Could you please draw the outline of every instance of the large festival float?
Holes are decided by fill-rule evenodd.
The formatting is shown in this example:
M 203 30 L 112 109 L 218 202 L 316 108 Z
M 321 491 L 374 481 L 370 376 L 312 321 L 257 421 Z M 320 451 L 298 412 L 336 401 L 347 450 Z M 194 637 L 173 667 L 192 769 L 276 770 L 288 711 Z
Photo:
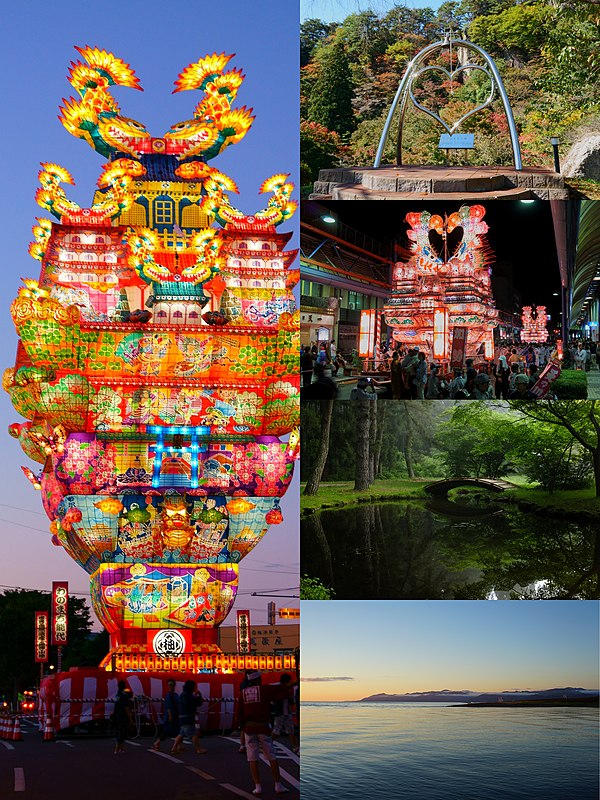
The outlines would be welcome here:
M 298 450 L 299 379 L 297 365 L 299 318 L 292 292 L 300 273 L 291 267 L 297 252 L 284 250 L 291 234 L 276 231 L 296 210 L 285 173 L 268 178 L 259 189 L 271 195 L 265 207 L 249 217 L 231 205 L 227 194 L 237 191 L 234 181 L 207 162 L 243 138 L 254 120 L 250 109 L 232 107 L 244 76 L 239 69 L 225 69 L 231 56 L 215 53 L 183 69 L 174 91 L 199 90 L 203 93 L 191 119 L 175 125 L 158 139 L 136 121 L 122 116 L 109 90 L 112 85 L 139 88 L 138 79 L 127 63 L 105 51 L 85 46 L 68 77 L 80 98 L 63 101 L 61 124 L 107 159 L 89 209 L 71 202 L 60 184 L 73 183 L 69 171 L 56 164 L 42 163 L 36 201 L 58 220 L 38 219 L 29 253 L 42 263 L 39 280 L 26 279 L 10 309 L 19 338 L 15 367 L 5 371 L 3 384 L 23 421 L 9 429 L 39 469 L 22 468 L 42 498 L 54 543 L 89 573 L 93 608 L 110 635 L 110 650 L 98 669 L 60 673 L 43 681 L 40 693 L 43 713 L 55 731 L 110 716 L 118 678 L 125 678 L 135 694 L 160 700 L 170 675 L 181 681 L 193 677 L 212 704 L 211 728 L 231 727 L 235 693 L 245 669 L 281 670 L 294 668 L 293 656 L 258 656 L 220 652 L 216 632 L 234 604 L 241 561 L 282 517 L 279 503 L 289 484 Z

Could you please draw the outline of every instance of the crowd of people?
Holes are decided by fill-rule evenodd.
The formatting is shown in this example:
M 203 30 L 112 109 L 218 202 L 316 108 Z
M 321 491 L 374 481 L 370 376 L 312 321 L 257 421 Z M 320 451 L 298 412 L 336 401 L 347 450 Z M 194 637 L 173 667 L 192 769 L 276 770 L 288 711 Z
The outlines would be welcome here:
M 395 399 L 505 399 L 535 399 L 536 395 L 531 391 L 556 350 L 556 345 L 552 343 L 530 345 L 505 341 L 496 346 L 493 359 L 486 359 L 482 354 L 466 360 L 464 367 L 451 368 L 428 360 L 425 352 L 417 347 L 404 346 L 399 343 L 382 343 L 372 366 L 378 378 L 361 376 L 351 394 L 353 399 L 375 399 L 377 395 Z M 333 340 L 304 346 L 300 358 L 301 380 L 301 398 L 306 399 L 329 399 L 338 396 L 337 378 L 348 373 L 348 360 L 343 358 Z M 580 341 L 571 345 L 565 351 L 563 365 L 587 371 L 597 366 L 596 344 L 590 341 Z
M 285 793 L 289 791 L 282 783 L 278 764 L 273 747 L 272 737 L 286 735 L 294 753 L 300 753 L 296 731 L 298 688 L 289 673 L 282 673 L 278 683 L 263 684 L 260 671 L 248 671 L 240 685 L 240 691 L 236 708 L 236 724 L 240 731 L 240 754 L 245 752 L 254 784 L 253 795 L 261 795 L 262 790 L 258 763 L 261 751 L 269 763 L 274 782 L 275 793 Z M 163 699 L 163 707 L 156 740 L 151 748 L 158 752 L 166 739 L 172 740 L 171 754 L 184 752 L 184 739 L 190 739 L 196 754 L 203 754 L 209 752 L 200 745 L 201 732 L 198 713 L 204 701 L 195 681 L 190 679 L 183 683 L 181 694 L 176 693 L 176 680 L 170 679 L 167 683 L 167 692 Z M 119 680 L 111 718 L 115 732 L 115 754 L 122 753 L 129 729 L 133 721 L 133 693 L 124 680 Z

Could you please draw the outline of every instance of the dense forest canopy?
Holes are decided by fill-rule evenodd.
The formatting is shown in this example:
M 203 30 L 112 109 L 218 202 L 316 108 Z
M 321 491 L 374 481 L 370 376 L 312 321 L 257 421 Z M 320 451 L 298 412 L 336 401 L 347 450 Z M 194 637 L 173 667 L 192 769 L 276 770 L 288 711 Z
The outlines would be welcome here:
M 410 60 L 426 45 L 439 40 L 448 29 L 467 30 L 468 38 L 488 51 L 496 62 L 509 96 L 518 129 L 524 165 L 552 167 L 551 137 L 559 137 L 563 154 L 571 144 L 591 133 L 600 133 L 600 4 L 583 0 L 531 0 L 523 3 L 512 0 L 449 0 L 434 11 L 429 8 L 414 9 L 398 4 L 381 16 L 369 10 L 349 15 L 342 23 L 327 23 L 312 18 L 301 24 L 301 152 L 303 185 L 316 179 L 319 169 L 343 164 L 372 165 L 384 122 L 397 87 Z M 424 75 L 414 94 L 434 108 L 443 107 L 447 122 L 456 119 L 481 102 L 490 90 L 488 78 L 481 73 L 451 87 L 435 74 Z M 468 119 L 460 129 L 475 133 L 476 147 L 469 157 L 471 164 L 512 164 L 507 124 L 500 100 Z M 407 113 L 404 136 L 404 163 L 444 163 L 445 153 L 437 148 L 441 127 L 431 118 L 413 109 Z M 394 161 L 394 129 L 383 161 Z
M 318 480 L 328 482 L 356 480 L 361 474 L 361 461 L 366 461 L 365 469 L 367 486 L 378 478 L 425 478 L 464 477 L 499 478 L 518 475 L 550 492 L 560 489 L 576 489 L 592 485 L 600 464 L 600 409 L 596 402 L 554 401 L 542 404 L 515 402 L 508 404 L 498 403 L 425 401 L 417 403 L 409 401 L 371 403 L 358 401 L 340 401 L 329 403 L 303 402 L 301 411 L 303 436 L 302 481 L 311 482 L 326 436 L 329 448 Z M 326 428 L 327 408 L 332 415 Z

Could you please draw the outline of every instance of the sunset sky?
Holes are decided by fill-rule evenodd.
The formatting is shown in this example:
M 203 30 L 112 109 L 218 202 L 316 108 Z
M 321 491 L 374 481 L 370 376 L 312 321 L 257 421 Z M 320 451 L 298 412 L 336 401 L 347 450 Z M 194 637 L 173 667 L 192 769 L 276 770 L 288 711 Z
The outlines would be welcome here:
M 599 689 L 599 604 L 594 601 L 313 601 L 301 603 L 302 697 L 304 701 L 323 701 L 354 700 L 377 693 L 401 693 L 443 689 L 485 691 L 571 687 Z
M 252 107 L 257 118 L 244 140 L 210 162 L 236 180 L 241 195 L 232 197 L 233 204 L 250 214 L 266 205 L 268 196 L 258 196 L 259 185 L 274 173 L 289 172 L 297 187 L 299 157 L 298 4 L 276 0 L 178 5 L 149 0 L 105 1 L 97 5 L 66 0 L 53 4 L 40 0 L 5 5 L 0 33 L 3 68 L 0 100 L 3 120 L 0 130 L 3 190 L 0 194 L 0 216 L 3 224 L 0 326 L 2 370 L 14 364 L 16 337 L 8 309 L 24 277 L 39 277 L 40 265 L 27 254 L 36 217 L 50 217 L 34 201 L 40 162 L 55 162 L 70 170 L 76 185 L 64 187 L 68 197 L 83 206 L 90 205 L 95 184 L 105 160 L 82 141 L 68 134 L 57 118 L 62 100 L 75 94 L 66 78 L 70 61 L 78 57 L 74 45 L 103 47 L 129 63 L 137 74 L 144 92 L 115 86 L 113 92 L 123 115 L 142 121 L 153 136 L 160 136 L 174 123 L 190 118 L 202 95 L 198 90 L 171 94 L 175 80 L 184 67 L 209 53 L 236 53 L 229 66 L 242 69 L 246 76 L 235 105 Z M 60 549 L 52 546 L 39 495 L 24 478 L 19 466 L 34 467 L 6 431 L 10 423 L 20 421 L 5 392 L 0 392 L 0 591 L 6 587 L 49 589 L 53 580 L 69 580 L 72 592 L 89 593 L 88 575 Z M 299 564 L 298 485 L 295 481 L 281 505 L 286 521 L 273 529 L 242 564 L 238 607 L 251 609 L 254 623 L 265 623 L 267 598 L 251 597 L 252 591 L 297 593 Z M 297 218 L 279 228 L 298 232 Z M 295 605 L 297 601 L 287 599 L 279 605 Z M 298 247 L 297 234 L 288 246 Z

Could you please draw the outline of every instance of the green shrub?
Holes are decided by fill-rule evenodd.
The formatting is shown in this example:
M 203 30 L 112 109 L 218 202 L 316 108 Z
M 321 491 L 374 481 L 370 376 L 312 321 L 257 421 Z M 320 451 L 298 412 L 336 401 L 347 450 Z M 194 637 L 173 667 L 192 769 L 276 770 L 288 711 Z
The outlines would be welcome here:
M 335 592 L 332 588 L 326 586 L 317 578 L 315 578 L 305 575 L 301 577 L 300 584 L 300 596 L 301 600 L 329 600 Z
M 560 376 L 552 385 L 552 389 L 555 393 L 558 399 L 564 400 L 573 399 L 587 399 L 587 377 L 585 372 L 581 370 L 563 370 Z

